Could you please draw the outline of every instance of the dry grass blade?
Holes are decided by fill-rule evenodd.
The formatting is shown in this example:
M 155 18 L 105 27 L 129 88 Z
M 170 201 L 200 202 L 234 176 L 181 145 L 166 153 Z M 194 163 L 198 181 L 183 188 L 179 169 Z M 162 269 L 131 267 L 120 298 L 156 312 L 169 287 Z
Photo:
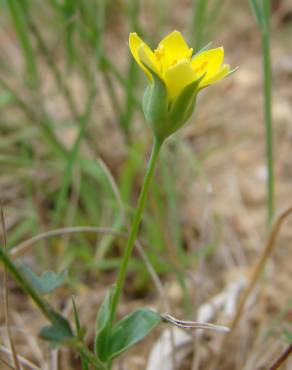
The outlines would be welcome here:
M 4 267 L 4 276 L 3 291 L 4 309 L 5 321 L 9 342 L 11 348 L 11 352 L 15 369 L 18 370 L 22 370 L 20 363 L 19 364 L 17 353 L 14 344 L 9 322 L 9 302 L 8 297 L 7 276 L 7 272 L 5 264 Z M 4 214 L 1 200 L 0 203 L 1 223 L 3 239 L 3 244 L 5 252 L 6 254 L 7 252 L 7 240 L 5 222 Z
M 283 224 L 283 223 L 292 212 L 292 206 L 291 206 L 280 214 L 277 218 L 273 225 L 271 230 L 270 235 L 258 262 L 251 277 L 247 287 L 243 294 L 238 307 L 236 314 L 233 319 L 230 326 L 231 333 L 238 323 L 242 315 L 245 304 L 257 281 L 260 275 L 267 260 L 270 256 L 275 247 L 275 242 L 278 235 Z M 228 336 L 227 334 L 226 339 L 227 341 Z
M 226 352 L 222 349 L 226 348 L 233 333 L 235 328 L 239 322 L 241 318 L 244 311 L 245 305 L 258 280 L 266 262 L 275 248 L 275 242 L 279 233 L 284 222 L 287 218 L 292 212 L 292 206 L 282 212 L 276 219 L 273 225 L 268 239 L 261 255 L 252 275 L 244 292 L 239 302 L 238 307 L 236 313 L 229 326 L 230 328 L 230 332 L 226 334 L 226 335 L 221 345 L 221 349 L 218 356 L 215 361 L 212 368 L 217 368 L 221 358 L 221 356 Z
M 1 362 L 8 368 L 14 370 L 14 366 L 13 368 L 9 363 L 2 359 L 0 359 L 0 363 Z
M 288 359 L 292 352 L 292 345 L 291 343 L 281 355 L 269 369 L 270 370 L 276 370 L 280 368 L 284 363 Z
M 210 330 L 220 332 L 229 332 L 229 328 L 225 327 L 226 326 L 217 325 L 209 323 L 204 323 L 200 322 L 190 321 L 179 320 L 175 318 L 169 314 L 164 314 L 162 316 L 164 320 L 178 327 L 185 329 L 197 329 Z
M 21 356 L 18 356 L 18 360 L 27 368 L 33 370 L 41 370 L 41 368 L 37 366 L 25 358 Z M 8 355 L 12 354 L 12 352 L 8 349 L 5 347 L 0 345 L 0 352 L 4 353 Z M 13 369 L 15 369 L 15 367 L 8 366 L 12 368 Z M 1 359 L 1 361 L 5 362 L 6 365 L 6 362 Z

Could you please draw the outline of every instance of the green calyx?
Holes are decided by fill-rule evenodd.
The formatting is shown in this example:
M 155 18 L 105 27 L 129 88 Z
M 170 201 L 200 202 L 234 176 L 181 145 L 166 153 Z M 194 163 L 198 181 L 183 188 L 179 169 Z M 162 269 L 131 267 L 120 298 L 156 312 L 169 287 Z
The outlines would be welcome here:
M 169 102 L 167 88 L 164 82 L 159 77 L 159 76 L 145 65 L 145 66 L 153 76 L 153 80 L 149 84 L 145 92 L 143 100 L 143 110 L 146 120 L 150 125 L 154 135 L 158 140 L 162 141 L 182 127 L 190 117 L 194 110 L 197 96 L 199 90 L 198 87 L 203 76 L 186 86 L 176 98 L 173 102 Z

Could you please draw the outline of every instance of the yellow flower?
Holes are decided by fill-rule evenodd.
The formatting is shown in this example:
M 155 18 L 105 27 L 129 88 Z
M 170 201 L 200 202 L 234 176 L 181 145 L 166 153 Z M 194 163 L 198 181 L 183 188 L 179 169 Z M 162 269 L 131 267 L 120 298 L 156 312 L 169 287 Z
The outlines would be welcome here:
M 150 81 L 153 81 L 152 71 L 165 83 L 168 96 L 168 101 L 171 102 L 175 100 L 186 86 L 201 78 L 197 88 L 198 91 L 203 88 L 220 80 L 230 73 L 230 68 L 228 64 L 223 64 L 224 56 L 224 51 L 223 47 L 203 51 L 197 54 L 193 55 L 193 49 L 189 48 L 180 32 L 174 31 L 162 40 L 153 52 L 146 43 L 135 33 L 131 33 L 129 37 L 129 47 L 134 58 L 139 65 L 146 74 Z

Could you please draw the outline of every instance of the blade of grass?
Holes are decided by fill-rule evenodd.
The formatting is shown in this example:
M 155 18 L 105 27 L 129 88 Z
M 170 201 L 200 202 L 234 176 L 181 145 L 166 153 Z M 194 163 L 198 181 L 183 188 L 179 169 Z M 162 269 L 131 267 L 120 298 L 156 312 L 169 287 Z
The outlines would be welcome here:
M 272 112 L 272 80 L 271 63 L 270 40 L 270 33 L 269 29 L 270 17 L 270 0 L 263 0 L 263 14 L 265 21 L 265 26 L 267 27 L 262 28 L 262 37 L 263 57 L 264 91 L 264 113 L 266 136 L 266 151 L 267 161 L 268 177 L 267 182 L 268 194 L 267 199 L 268 219 L 268 223 L 270 226 L 274 216 L 275 203 L 274 198 L 274 185 L 273 142 Z
M 133 98 L 133 93 L 134 88 L 137 83 L 137 67 L 134 58 L 130 57 L 129 60 L 127 76 L 127 84 L 125 87 L 125 99 L 124 108 L 121 114 L 120 121 L 121 125 L 126 138 L 129 140 L 129 132 L 133 116 L 135 105 Z M 128 5 L 128 16 L 130 29 L 136 31 L 140 34 L 141 33 L 139 30 L 140 28 L 138 19 L 140 6 L 140 0 L 134 1 L 129 1 L 127 5 Z
M 78 153 L 80 148 L 81 143 L 85 134 L 86 126 L 90 118 L 95 97 L 96 96 L 95 79 L 93 79 L 92 90 L 89 95 L 86 108 L 84 113 L 80 121 L 79 131 L 67 160 L 65 167 L 64 175 L 62 183 L 61 188 L 58 195 L 57 200 L 53 223 L 55 226 L 59 225 L 64 206 L 66 201 L 67 195 L 68 190 L 71 183 L 74 164 L 78 157 Z
M 192 16 L 191 16 L 190 39 L 190 44 L 194 46 L 194 50 L 198 50 L 204 45 L 205 39 L 205 35 L 204 35 L 206 24 L 208 5 L 208 0 L 196 0 L 198 1 L 194 2 Z
M 71 93 L 69 89 L 65 83 L 63 77 L 61 73 L 57 67 L 55 62 L 46 44 L 42 35 L 41 34 L 39 29 L 30 17 L 28 23 L 29 28 L 36 40 L 40 51 L 46 60 L 49 67 L 57 85 L 59 89 L 62 93 L 70 111 L 73 117 L 77 121 L 79 121 L 79 114 L 77 110 L 76 105 L 72 97 Z
M 25 17 L 24 10 L 19 1 L 14 0 L 7 1 L 8 8 L 10 12 L 11 18 L 15 28 L 21 47 L 26 63 L 26 70 L 29 78 L 28 82 L 33 86 L 37 86 L 39 79 L 37 65 L 32 47 L 30 41 L 27 24 Z
M 270 6 L 271 8 L 270 0 L 262 0 L 260 3 L 259 0 L 250 0 L 249 2 L 260 30 L 262 41 L 262 52 L 263 74 L 264 116 L 266 151 L 267 173 L 267 220 L 269 227 L 271 224 L 273 219 L 275 207 L 274 180 L 274 171 L 273 148 L 273 133 L 272 110 L 272 79 L 271 62 L 270 39 Z
M 57 137 L 50 123 L 50 119 L 46 115 L 43 117 L 39 117 L 34 111 L 17 93 L 6 81 L 0 78 L 0 85 L 11 94 L 15 103 L 26 115 L 30 119 L 32 124 L 41 124 L 39 126 L 43 133 L 45 138 L 51 145 L 57 154 L 63 157 L 66 155 L 66 150 Z

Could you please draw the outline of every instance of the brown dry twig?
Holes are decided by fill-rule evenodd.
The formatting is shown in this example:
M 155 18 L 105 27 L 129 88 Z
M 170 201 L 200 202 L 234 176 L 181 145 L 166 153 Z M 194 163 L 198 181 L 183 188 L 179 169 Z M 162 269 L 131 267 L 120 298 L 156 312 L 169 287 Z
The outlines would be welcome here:
M 281 213 L 277 218 L 273 225 L 268 239 L 259 260 L 249 281 L 248 285 L 241 298 L 238 306 L 237 311 L 230 325 L 229 324 L 230 329 L 230 333 L 232 332 L 238 323 L 242 315 L 245 304 L 257 281 L 262 271 L 267 260 L 270 256 L 275 247 L 275 242 L 278 235 L 283 224 L 283 223 L 292 212 L 292 206 Z M 230 334 L 226 334 L 226 342 L 229 337 Z
M 290 206 L 280 214 L 276 219 L 271 229 L 269 236 L 262 253 L 256 265 L 248 283 L 247 287 L 244 292 L 239 302 L 238 307 L 236 313 L 231 322 L 229 326 L 230 332 L 226 334 L 223 340 L 221 345 L 221 349 L 217 358 L 214 362 L 214 368 L 216 368 L 221 359 L 221 357 L 224 351 L 223 350 L 227 345 L 233 333 L 235 328 L 239 322 L 243 314 L 246 302 L 254 288 L 262 271 L 267 260 L 270 256 L 276 246 L 275 242 L 279 233 L 284 222 L 287 218 L 292 212 L 292 206 Z
M 7 276 L 7 270 L 5 264 L 4 267 L 4 274 L 3 291 L 4 309 L 5 321 L 8 337 L 11 350 L 12 357 L 15 369 L 17 370 L 21 370 L 22 368 L 18 360 L 18 358 L 14 343 L 12 334 L 10 329 L 9 316 L 9 302 L 8 297 Z M 7 240 L 5 222 L 4 214 L 1 199 L 0 201 L 1 225 L 2 228 L 3 242 L 5 253 L 7 253 Z
M 277 360 L 274 363 L 269 369 L 270 370 L 275 370 L 279 369 L 281 365 L 283 365 L 286 360 L 288 359 L 292 352 L 292 344 L 290 344 Z

